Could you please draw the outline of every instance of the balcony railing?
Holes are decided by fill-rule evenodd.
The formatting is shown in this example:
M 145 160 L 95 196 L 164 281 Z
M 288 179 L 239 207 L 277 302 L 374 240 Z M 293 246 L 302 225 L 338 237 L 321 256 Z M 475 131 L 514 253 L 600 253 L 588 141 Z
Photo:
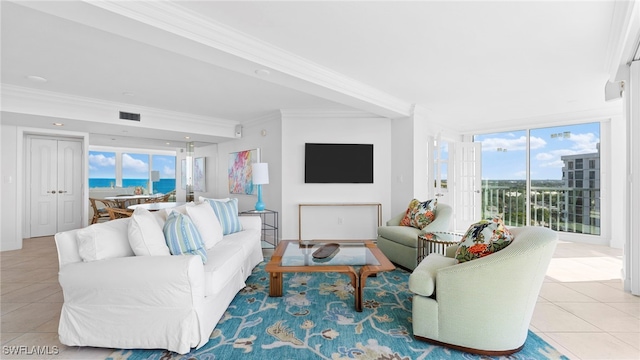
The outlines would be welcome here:
M 600 216 L 599 199 L 594 198 L 594 194 L 599 194 L 600 189 L 588 188 L 583 189 L 563 187 L 531 187 L 531 193 L 526 197 L 526 188 L 521 184 L 517 186 L 491 186 L 484 185 L 482 189 L 482 218 L 490 218 L 498 214 L 502 215 L 505 225 L 512 226 L 542 226 L 558 231 L 600 235 Z M 531 203 L 530 212 L 527 219 L 527 200 Z

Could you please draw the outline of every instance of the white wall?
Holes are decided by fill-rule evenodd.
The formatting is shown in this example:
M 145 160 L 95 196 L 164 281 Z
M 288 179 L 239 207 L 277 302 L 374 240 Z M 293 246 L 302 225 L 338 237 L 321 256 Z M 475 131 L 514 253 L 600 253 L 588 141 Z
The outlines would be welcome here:
M 0 251 L 20 249 L 22 245 L 21 233 L 22 225 L 18 221 L 18 211 L 15 210 L 18 204 L 17 167 L 17 153 L 21 149 L 18 149 L 17 126 L 1 125 L 0 139 L 1 139 L 0 151 L 1 161 L 0 168 L 1 180 L 0 184 L 1 188 L 0 207 L 2 216 L 0 216 Z
M 391 165 L 391 120 L 386 118 L 362 117 L 362 114 L 322 112 L 309 113 L 288 111 L 282 114 L 282 206 L 281 217 L 283 221 L 281 232 L 282 239 L 298 239 L 298 203 L 326 203 L 330 202 L 345 203 L 382 203 L 383 221 L 389 218 L 390 211 Z M 374 184 L 304 184 L 304 147 L 306 142 L 331 143 L 361 143 L 374 145 Z M 303 212 L 304 216 L 309 215 L 316 219 L 324 219 L 326 223 L 317 222 L 317 228 L 313 229 L 303 219 L 303 237 L 316 238 L 339 236 L 345 238 L 375 238 L 377 218 L 373 209 L 365 207 L 356 209 L 329 207 L 316 210 L 313 214 Z M 337 223 L 339 217 L 344 218 L 342 224 Z
M 406 210 L 410 200 L 414 197 L 414 177 L 415 172 L 413 166 L 414 152 L 413 145 L 413 118 L 407 117 L 392 120 L 391 129 L 391 162 L 390 181 L 391 185 L 390 192 L 390 216 L 386 217 L 384 221 Z
M 610 181 L 609 188 L 612 195 L 601 204 L 601 213 L 608 212 L 608 216 L 602 218 L 601 222 L 610 221 L 610 225 L 605 226 L 611 231 L 605 235 L 610 236 L 609 246 L 618 249 L 624 249 L 626 233 L 626 225 L 627 219 L 619 209 L 626 209 L 628 196 L 626 187 L 627 183 L 626 169 L 627 155 L 627 148 L 628 144 L 625 136 L 619 136 L 617 129 L 624 129 L 626 126 L 624 116 L 612 116 L 607 131 L 611 135 L 610 142 L 611 146 L 608 150 L 608 157 L 600 164 L 607 164 L 607 169 L 611 176 L 601 173 L 601 178 L 606 181 Z
M 243 123 L 243 132 L 242 137 L 235 140 L 219 143 L 214 151 L 213 147 L 196 149 L 197 156 L 216 156 L 217 160 L 216 172 L 212 175 L 207 169 L 207 177 L 214 176 L 215 182 L 213 191 L 208 191 L 202 196 L 218 198 L 235 197 L 239 199 L 239 211 L 254 209 L 257 199 L 257 195 L 230 194 L 228 186 L 228 161 L 230 153 L 259 148 L 261 155 L 261 161 L 269 164 L 269 184 L 262 186 L 263 201 L 268 209 L 280 211 L 281 207 L 282 169 L 282 149 L 281 145 L 282 139 L 282 133 L 280 117 L 280 112 L 261 118 Z M 209 186 L 209 179 L 206 184 Z

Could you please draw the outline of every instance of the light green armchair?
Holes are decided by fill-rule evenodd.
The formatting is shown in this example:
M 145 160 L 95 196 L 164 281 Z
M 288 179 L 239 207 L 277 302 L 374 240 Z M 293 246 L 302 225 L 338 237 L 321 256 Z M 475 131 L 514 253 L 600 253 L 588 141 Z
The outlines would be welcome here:
M 448 204 L 438 203 L 436 207 L 434 221 L 432 222 L 422 230 L 408 226 L 400 226 L 400 222 L 405 215 L 405 213 L 400 214 L 386 222 L 386 226 L 378 227 L 377 245 L 387 258 L 394 263 L 406 268 L 412 271 L 417 265 L 417 258 L 418 236 L 424 234 L 431 232 L 448 232 L 453 212 L 452 208 Z
M 502 250 L 481 258 L 458 264 L 453 257 L 457 245 L 449 247 L 446 256 L 431 253 L 422 261 L 410 276 L 409 289 L 414 293 L 412 315 L 414 338 L 472 353 L 494 356 L 507 355 L 518 351 L 524 346 L 535 305 L 558 239 L 557 233 L 549 229 L 540 227 L 522 227 L 509 229 L 514 236 L 513 242 Z

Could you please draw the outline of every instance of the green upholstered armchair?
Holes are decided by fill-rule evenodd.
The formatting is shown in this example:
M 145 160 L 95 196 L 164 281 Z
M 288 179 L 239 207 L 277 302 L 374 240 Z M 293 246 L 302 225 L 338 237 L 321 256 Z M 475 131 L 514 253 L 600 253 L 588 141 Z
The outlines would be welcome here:
M 436 207 L 434 222 L 432 222 L 422 230 L 408 226 L 400 226 L 400 222 L 406 213 L 400 214 L 386 222 L 386 226 L 382 226 L 378 227 L 377 245 L 389 260 L 396 264 L 406 268 L 412 271 L 417 265 L 417 258 L 418 236 L 424 234 L 431 232 L 448 232 L 453 212 L 452 208 L 448 204 L 438 203 Z
M 453 258 L 457 244 L 447 248 L 447 257 L 440 254 L 429 254 L 410 275 L 409 288 L 414 294 L 412 301 L 412 318 L 414 338 L 472 353 L 494 356 L 507 355 L 518 351 L 524 346 L 535 305 L 558 239 L 557 232 L 541 227 L 521 227 L 508 229 L 515 236 L 511 244 L 499 251 L 475 260 L 459 263 Z

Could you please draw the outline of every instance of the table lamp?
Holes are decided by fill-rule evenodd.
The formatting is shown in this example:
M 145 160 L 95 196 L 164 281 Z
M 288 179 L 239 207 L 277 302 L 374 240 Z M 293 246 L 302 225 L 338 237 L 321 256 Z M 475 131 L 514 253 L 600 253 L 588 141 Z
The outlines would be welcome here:
M 264 211 L 265 205 L 262 199 L 262 192 L 261 188 L 263 184 L 269 184 L 268 163 L 252 163 L 252 180 L 253 184 L 257 187 L 257 193 L 258 199 L 255 205 L 255 211 Z

